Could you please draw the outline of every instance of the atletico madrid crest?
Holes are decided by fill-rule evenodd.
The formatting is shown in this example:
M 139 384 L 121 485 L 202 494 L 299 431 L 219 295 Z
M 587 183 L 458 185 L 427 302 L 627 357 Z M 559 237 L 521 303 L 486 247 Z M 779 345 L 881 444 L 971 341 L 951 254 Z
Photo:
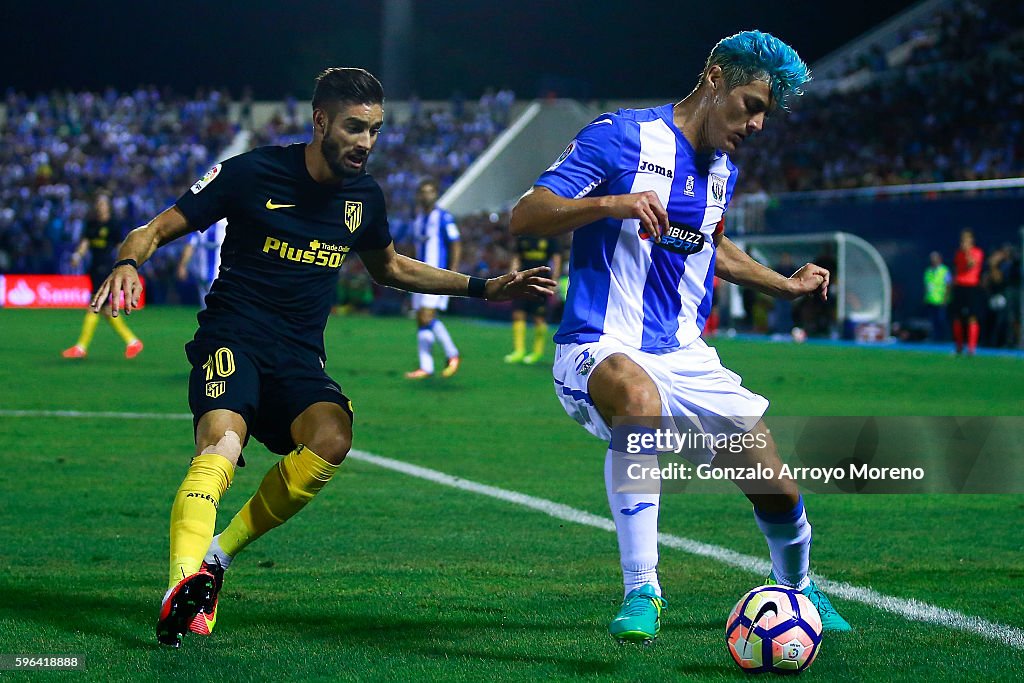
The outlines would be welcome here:
M 362 202 L 356 201 L 346 201 L 345 208 L 345 225 L 353 233 L 360 227 L 362 219 L 363 207 Z

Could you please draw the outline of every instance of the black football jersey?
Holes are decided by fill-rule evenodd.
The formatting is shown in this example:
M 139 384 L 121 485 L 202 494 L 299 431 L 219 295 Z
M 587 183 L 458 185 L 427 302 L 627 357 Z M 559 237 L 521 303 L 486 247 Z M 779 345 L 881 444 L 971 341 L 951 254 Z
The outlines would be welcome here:
M 114 256 L 113 247 L 120 241 L 122 236 L 113 223 L 109 221 L 105 222 L 90 220 L 84 225 L 83 237 L 87 240 L 91 261 L 90 271 L 109 273 L 114 262 Z
M 384 249 L 391 243 L 383 193 L 373 178 L 364 174 L 338 185 L 320 185 L 309 175 L 304 158 L 305 144 L 261 147 L 219 163 L 179 198 L 176 205 L 192 226 L 209 226 L 224 217 L 227 221 L 219 274 L 206 299 L 207 308 L 198 315 L 200 326 L 195 337 L 231 335 L 234 339 L 246 338 L 260 343 L 293 345 L 315 351 L 324 359 L 323 334 L 332 304 L 339 270 L 350 252 Z
M 526 236 L 517 237 L 516 248 L 520 261 L 520 269 L 524 270 L 536 267 L 549 265 L 552 257 L 559 251 L 559 244 L 557 238 Z

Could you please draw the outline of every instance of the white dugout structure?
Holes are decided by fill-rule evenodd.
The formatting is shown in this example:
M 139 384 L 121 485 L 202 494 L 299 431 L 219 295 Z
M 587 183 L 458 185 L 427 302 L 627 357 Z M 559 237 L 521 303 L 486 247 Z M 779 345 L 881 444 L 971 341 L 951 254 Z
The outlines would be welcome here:
M 786 235 L 741 235 L 729 237 L 735 244 L 761 263 L 773 267 L 782 260 L 783 254 L 788 254 L 795 269 L 819 258 L 822 253 L 830 253 L 836 261 L 830 288 L 830 297 L 836 297 L 836 320 L 843 328 L 851 326 L 856 330 L 859 326 L 868 325 L 878 326 L 878 332 L 883 338 L 888 336 L 891 324 L 892 284 L 888 267 L 878 250 L 864 239 L 846 232 L 823 232 Z M 730 310 L 742 313 L 742 304 L 738 287 L 729 287 Z

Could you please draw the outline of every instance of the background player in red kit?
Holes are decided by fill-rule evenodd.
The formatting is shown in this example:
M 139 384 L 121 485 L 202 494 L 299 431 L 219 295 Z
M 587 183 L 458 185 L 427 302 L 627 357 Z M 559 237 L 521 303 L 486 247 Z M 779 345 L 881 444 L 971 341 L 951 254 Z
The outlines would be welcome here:
M 981 274 L 984 262 L 984 252 L 975 244 L 973 231 L 968 227 L 961 232 L 960 245 L 954 259 L 954 286 L 952 302 L 953 333 L 957 354 L 962 354 L 964 345 L 964 322 L 967 329 L 967 349 L 969 355 L 975 355 L 979 337 L 979 326 L 978 317 L 983 308 L 983 291 L 980 285 Z

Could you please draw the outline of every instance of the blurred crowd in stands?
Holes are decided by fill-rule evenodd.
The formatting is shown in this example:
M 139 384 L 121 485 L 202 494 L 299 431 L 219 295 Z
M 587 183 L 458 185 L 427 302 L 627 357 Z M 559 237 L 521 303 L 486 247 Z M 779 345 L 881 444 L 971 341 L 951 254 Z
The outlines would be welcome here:
M 797 99 L 790 114 L 774 116 L 756 141 L 736 156 L 742 171 L 740 193 L 769 203 L 769 193 L 880 185 L 1024 176 L 1024 3 L 993 0 L 966 0 L 904 31 L 895 50 L 870 49 L 854 57 L 843 75 Z M 149 86 L 130 92 L 54 92 L 34 95 L 6 92 L 0 135 L 0 273 L 71 272 L 70 253 L 77 242 L 96 190 L 111 192 L 115 217 L 126 231 L 165 208 L 217 159 L 241 128 L 252 130 L 251 145 L 284 144 L 309 140 L 308 103 L 287 99 L 267 124 L 254 127 L 252 95 L 245 93 L 233 104 L 226 92 L 212 90 L 185 97 Z M 368 167 L 386 192 L 392 231 L 400 244 L 413 217 L 415 187 L 424 176 L 436 178 L 442 195 L 510 122 L 515 97 L 509 90 L 488 91 L 478 100 L 453 99 L 443 103 L 407 102 L 402 116 L 390 116 Z M 463 237 L 463 270 L 482 276 L 507 270 L 512 257 L 505 213 L 458 217 Z M 176 279 L 179 247 L 162 250 L 144 268 L 150 302 L 190 302 L 192 287 Z M 338 303 L 344 310 L 395 305 L 385 296 L 381 303 L 358 259 L 349 259 L 342 274 Z M 1019 271 L 1001 286 L 1019 292 Z M 1012 247 L 999 268 L 1020 262 Z M 1020 333 L 998 333 L 992 343 L 1004 343 Z M 1007 329 L 997 315 L 991 329 Z
M 808 87 L 807 96 L 795 100 L 791 113 L 773 116 L 755 142 L 736 155 L 744 176 L 771 193 L 778 192 L 1014 177 L 1024 175 L 1024 3 L 1001 0 L 968 0 L 924 20 L 922 25 L 905 32 L 903 46 L 887 53 L 900 56 L 900 64 L 892 64 L 879 48 L 858 57 L 849 69 L 856 86 L 848 90 Z
M 381 185 L 386 197 L 390 227 L 399 250 L 412 256 L 413 250 L 409 242 L 411 225 L 415 215 L 414 199 L 418 183 L 425 178 L 435 178 L 442 195 L 510 122 L 514 93 L 508 90 L 487 90 L 478 101 L 468 102 L 458 96 L 445 103 L 424 103 L 413 97 L 404 116 L 388 116 L 367 169 Z M 467 216 L 459 221 L 463 244 L 463 263 L 459 264 L 461 270 L 478 275 L 505 271 L 510 260 L 507 224 L 496 215 Z M 401 306 L 402 295 L 374 287 L 359 259 L 348 259 L 341 275 L 338 298 L 339 310 L 346 311 L 374 308 L 378 311 L 392 311 Z M 305 108 L 289 99 L 277 114 L 254 134 L 254 145 L 302 143 L 309 138 L 309 124 Z
M 203 173 L 217 153 L 225 147 L 237 132 L 228 119 L 227 99 L 218 91 L 202 92 L 188 99 L 148 86 L 125 94 L 110 90 L 99 93 L 55 92 L 31 96 L 8 91 L 4 99 L 5 121 L 0 129 L 0 272 L 53 273 L 69 271 L 71 254 L 78 243 L 96 192 L 102 188 L 111 194 L 115 221 L 133 227 L 166 208 L 197 177 Z M 145 275 L 160 275 L 174 260 L 158 252 L 158 257 L 146 266 Z

